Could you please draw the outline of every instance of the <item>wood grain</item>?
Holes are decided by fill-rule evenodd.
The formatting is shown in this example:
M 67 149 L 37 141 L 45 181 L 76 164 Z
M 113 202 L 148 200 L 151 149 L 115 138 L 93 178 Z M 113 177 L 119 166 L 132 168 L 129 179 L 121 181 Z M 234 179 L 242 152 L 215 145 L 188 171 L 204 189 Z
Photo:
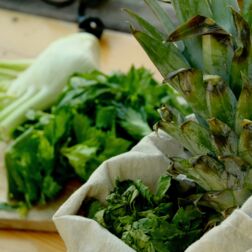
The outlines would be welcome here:
M 9 231 L 4 230 L 0 230 L 0 251 L 3 252 L 59 252 L 66 251 L 64 243 L 60 237 L 57 233 L 30 232 L 19 231 L 7 230 Z

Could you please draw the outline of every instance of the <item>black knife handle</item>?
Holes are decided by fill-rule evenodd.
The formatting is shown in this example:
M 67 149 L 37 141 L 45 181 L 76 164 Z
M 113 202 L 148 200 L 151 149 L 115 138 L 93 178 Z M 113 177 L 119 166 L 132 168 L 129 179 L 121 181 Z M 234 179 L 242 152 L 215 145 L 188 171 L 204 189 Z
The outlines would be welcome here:
M 79 1 L 78 16 L 78 25 L 81 30 L 88 32 L 94 35 L 98 38 L 100 39 L 105 28 L 105 26 L 101 19 L 97 17 L 93 17 L 89 16 L 86 15 L 86 11 L 87 7 L 93 7 L 101 3 L 103 1 L 101 0 L 81 0 Z

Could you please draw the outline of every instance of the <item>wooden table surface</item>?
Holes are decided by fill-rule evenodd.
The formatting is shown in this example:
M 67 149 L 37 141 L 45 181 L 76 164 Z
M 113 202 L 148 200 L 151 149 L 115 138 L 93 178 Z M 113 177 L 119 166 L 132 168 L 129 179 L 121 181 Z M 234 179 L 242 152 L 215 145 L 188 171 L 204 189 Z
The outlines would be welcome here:
M 0 30 L 1 34 L 0 45 L 0 59 L 7 59 L 34 58 L 54 40 L 69 34 L 77 32 L 77 27 L 74 23 L 70 23 L 46 18 L 38 17 L 0 9 Z M 133 63 L 136 66 L 144 66 L 152 70 L 157 78 L 161 78 L 150 61 L 132 36 L 128 34 L 110 31 L 105 31 L 104 35 L 101 41 L 101 70 L 107 73 L 111 71 L 118 70 L 127 71 Z M 29 232 L 24 231 L 0 230 L 0 252 L 55 252 L 66 251 L 63 241 L 57 233 Z

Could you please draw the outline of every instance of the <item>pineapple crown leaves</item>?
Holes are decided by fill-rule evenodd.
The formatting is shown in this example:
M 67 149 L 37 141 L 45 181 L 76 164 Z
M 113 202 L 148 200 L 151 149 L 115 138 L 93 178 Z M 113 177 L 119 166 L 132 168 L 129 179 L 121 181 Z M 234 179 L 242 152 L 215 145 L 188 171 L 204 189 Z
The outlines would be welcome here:
M 131 24 L 132 33 L 161 73 L 164 79 L 163 83 L 171 86 L 181 94 L 190 105 L 195 115 L 195 120 L 188 120 L 182 116 L 180 112 L 163 105 L 159 110 L 162 119 L 153 127 L 157 129 L 161 128 L 180 142 L 190 152 L 189 158 L 173 158 L 168 170 L 175 177 L 179 174 L 184 174 L 206 191 L 197 203 L 215 208 L 218 212 L 224 212 L 243 203 L 246 198 L 251 194 L 252 184 L 252 71 L 251 53 L 252 0 L 239 1 L 235 0 L 170 0 L 180 24 L 176 26 L 159 4 L 157 0 L 144 0 L 151 9 L 162 25 L 163 29 L 159 30 L 147 21 L 130 10 L 126 10 L 129 15 L 140 28 L 137 29 Z

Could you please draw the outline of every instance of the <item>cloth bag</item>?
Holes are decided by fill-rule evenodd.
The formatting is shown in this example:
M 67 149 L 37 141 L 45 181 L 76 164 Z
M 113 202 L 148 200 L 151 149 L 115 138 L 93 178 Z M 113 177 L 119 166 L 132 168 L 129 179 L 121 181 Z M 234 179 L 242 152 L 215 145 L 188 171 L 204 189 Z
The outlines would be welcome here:
M 58 231 L 65 242 L 68 252 L 131 252 L 135 251 L 118 238 L 101 226 L 95 221 L 76 214 L 86 198 L 93 197 L 104 203 L 106 197 L 113 188 L 116 179 L 120 177 L 120 180 L 129 179 L 133 180 L 139 178 L 148 186 L 153 190 L 159 177 L 166 172 L 170 157 L 177 155 L 181 156 L 185 155 L 183 148 L 178 142 L 166 134 L 161 131 L 157 134 L 153 133 L 143 139 L 130 151 L 107 160 L 101 164 L 91 176 L 87 182 L 75 192 L 71 196 L 58 210 L 53 217 L 54 222 Z M 248 252 L 252 252 L 252 198 L 250 198 L 241 209 L 237 210 L 220 225 L 212 229 L 201 238 L 189 247 L 186 252 Z

